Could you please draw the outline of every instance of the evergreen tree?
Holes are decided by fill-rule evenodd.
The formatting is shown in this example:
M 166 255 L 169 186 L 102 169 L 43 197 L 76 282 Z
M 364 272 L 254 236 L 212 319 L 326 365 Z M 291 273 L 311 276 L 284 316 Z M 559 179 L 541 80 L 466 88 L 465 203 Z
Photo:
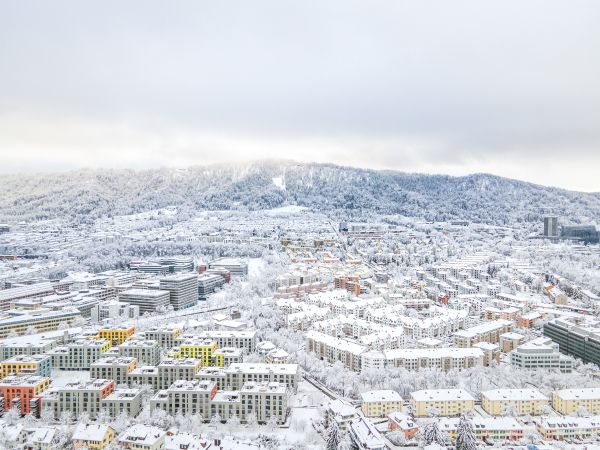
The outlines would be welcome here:
M 477 440 L 472 422 L 464 413 L 460 418 L 457 429 L 456 450 L 477 450 L 478 448 Z
M 339 428 L 336 421 L 333 420 L 331 425 L 328 430 L 327 440 L 326 447 L 327 450 L 338 450 L 338 447 L 341 441 L 341 437 Z
M 439 428 L 439 422 L 436 420 L 429 423 L 424 427 L 423 434 L 423 439 L 427 445 L 434 443 L 444 446 L 448 444 L 449 440 L 449 436 L 445 432 Z

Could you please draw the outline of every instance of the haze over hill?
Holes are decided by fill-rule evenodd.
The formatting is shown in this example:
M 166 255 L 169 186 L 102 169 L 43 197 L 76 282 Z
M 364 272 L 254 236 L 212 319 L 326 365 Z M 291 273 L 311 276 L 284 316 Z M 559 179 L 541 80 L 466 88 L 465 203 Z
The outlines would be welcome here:
M 260 161 L 244 164 L 226 164 L 190 167 L 186 169 L 161 169 L 141 171 L 88 169 L 64 173 L 22 174 L 8 175 L 1 177 L 0 220 L 11 222 L 62 217 L 89 222 L 99 217 L 134 213 L 173 205 L 187 210 L 206 209 L 266 209 L 288 205 L 299 205 L 341 216 L 360 218 L 371 212 L 398 214 L 430 220 L 462 219 L 491 224 L 509 224 L 517 222 L 538 222 L 551 208 L 573 222 L 594 221 L 600 213 L 600 194 L 574 192 L 552 187 L 547 187 L 486 174 L 477 174 L 461 177 L 416 174 L 345 167 L 329 164 L 305 164 L 279 160 L 275 161 Z

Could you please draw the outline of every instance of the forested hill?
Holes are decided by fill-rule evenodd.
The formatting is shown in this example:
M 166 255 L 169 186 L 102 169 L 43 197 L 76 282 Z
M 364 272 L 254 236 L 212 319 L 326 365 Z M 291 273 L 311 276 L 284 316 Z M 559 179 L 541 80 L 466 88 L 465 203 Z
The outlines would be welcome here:
M 596 222 L 600 216 L 600 194 L 574 192 L 483 174 L 458 177 L 425 175 L 351 168 L 327 164 L 302 164 L 286 161 L 261 161 L 254 163 L 140 171 L 122 170 L 82 170 L 60 173 L 1 175 L 0 183 L 0 222 L 13 222 L 62 217 L 67 219 L 90 222 L 99 217 L 135 213 L 173 205 L 193 211 L 197 209 L 265 209 L 289 205 L 299 205 L 341 216 L 358 218 L 373 212 L 405 215 L 431 220 L 461 219 L 492 224 L 510 224 L 516 221 L 537 222 L 550 209 L 575 222 Z

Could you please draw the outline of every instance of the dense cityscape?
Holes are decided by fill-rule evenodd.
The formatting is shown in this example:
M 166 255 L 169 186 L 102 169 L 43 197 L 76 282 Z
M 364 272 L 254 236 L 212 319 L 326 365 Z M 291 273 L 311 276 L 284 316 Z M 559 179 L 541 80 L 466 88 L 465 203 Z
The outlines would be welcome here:
M 466 221 L 432 222 L 387 215 L 362 222 L 337 221 L 302 207 L 291 206 L 253 212 L 204 211 L 182 220 L 174 208 L 103 219 L 77 230 L 54 220 L 0 225 L 0 377 L 1 434 L 7 448 L 249 449 L 274 448 L 380 449 L 497 446 L 588 445 L 600 438 L 600 338 L 598 286 L 593 277 L 572 278 L 564 274 L 599 269 L 600 253 L 595 226 L 562 226 L 559 217 L 548 216 L 534 228 L 490 226 Z

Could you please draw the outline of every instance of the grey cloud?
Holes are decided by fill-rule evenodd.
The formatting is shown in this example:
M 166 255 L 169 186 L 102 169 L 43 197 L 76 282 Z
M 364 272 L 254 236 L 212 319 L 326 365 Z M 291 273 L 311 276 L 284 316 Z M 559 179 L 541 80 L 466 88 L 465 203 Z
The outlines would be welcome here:
M 209 148 L 175 138 L 172 130 L 183 130 L 185 134 L 208 132 L 231 137 L 271 140 L 318 139 L 348 144 L 348 154 L 360 163 L 361 151 L 372 152 L 362 163 L 394 167 L 409 159 L 414 165 L 451 164 L 537 156 L 574 157 L 591 160 L 600 142 L 600 62 L 596 52 L 600 45 L 600 32 L 595 21 L 600 15 L 600 4 L 594 1 L 422 1 L 323 1 L 289 2 L 260 0 L 256 1 L 209 2 L 107 1 L 4 2 L 0 7 L 0 117 L 45 115 L 66 120 L 72 117 L 100 125 L 123 123 L 141 133 L 158 134 L 161 148 L 180 147 L 192 152 L 210 152 Z M 329 152 L 336 163 L 340 153 L 337 147 Z M 60 135 L 53 151 L 60 160 Z M 0 139 L 2 153 L 12 150 Z M 90 164 L 99 164 L 90 154 Z M 299 149 L 292 157 L 304 156 Z

